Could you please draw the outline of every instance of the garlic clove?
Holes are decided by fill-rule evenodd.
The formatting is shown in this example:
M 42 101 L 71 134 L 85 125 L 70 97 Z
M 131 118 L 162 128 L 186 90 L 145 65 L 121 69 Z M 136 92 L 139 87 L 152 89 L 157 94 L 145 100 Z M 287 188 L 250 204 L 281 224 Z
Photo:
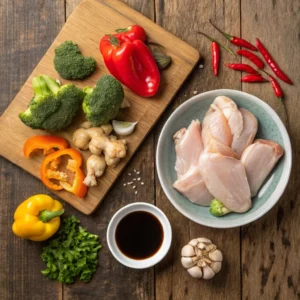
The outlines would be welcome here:
M 211 240 L 210 240 L 206 238 L 202 238 L 204 237 L 200 238 L 197 238 L 197 241 L 201 243 L 205 243 L 210 244 L 212 243 Z
M 216 273 L 217 273 L 221 270 L 222 264 L 221 262 L 217 261 L 216 262 L 212 262 L 210 266 L 211 269 Z
M 182 257 L 181 260 L 182 266 L 187 269 L 188 269 L 196 265 L 197 261 L 196 263 L 191 257 Z
M 188 269 L 187 271 L 190 275 L 191 276 L 194 278 L 202 278 L 202 273 L 201 269 L 197 266 L 195 266 L 193 267 Z
M 112 123 L 114 131 L 119 135 L 124 136 L 131 134 L 134 130 L 137 123 L 138 122 L 126 122 L 114 120 L 113 119 Z
M 188 244 L 194 247 L 197 246 L 198 242 L 198 240 L 196 239 L 192 239 L 194 240 L 191 240 Z
M 221 251 L 217 249 L 215 250 L 214 251 L 209 253 L 209 258 L 214 261 L 219 262 L 221 262 L 223 260 L 223 256 Z
M 206 244 L 201 242 L 199 243 L 198 244 L 198 248 L 202 250 L 206 248 Z
M 189 244 L 187 245 L 185 245 L 182 249 L 181 254 L 182 256 L 191 257 L 195 255 L 194 247 Z
M 215 273 L 210 267 L 206 265 L 206 267 L 205 265 L 202 269 L 203 275 L 203 279 L 207 279 L 206 280 L 213 278 L 215 275 Z

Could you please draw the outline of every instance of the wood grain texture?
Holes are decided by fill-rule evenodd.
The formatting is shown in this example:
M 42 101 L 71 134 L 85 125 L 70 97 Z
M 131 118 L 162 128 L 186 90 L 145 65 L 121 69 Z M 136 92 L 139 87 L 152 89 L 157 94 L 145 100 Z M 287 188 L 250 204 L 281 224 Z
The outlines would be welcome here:
M 275 207 L 263 217 L 254 223 L 242 228 L 242 251 L 243 299 L 300 299 L 300 263 L 299 259 L 300 253 L 299 249 L 300 239 L 299 229 L 300 223 L 299 217 L 300 211 L 299 180 L 300 157 L 299 152 L 300 141 L 299 130 L 299 106 L 300 92 L 299 88 L 300 76 L 300 68 L 298 56 L 300 45 L 300 5 L 299 1 L 248 1 L 242 0 L 242 36 L 252 41 L 258 36 L 282 68 L 292 79 L 295 85 L 291 87 L 278 79 L 285 93 L 285 101 L 290 123 L 290 134 L 293 150 L 293 169 L 289 184 L 284 194 Z M 243 84 L 243 90 L 257 96 L 265 101 L 270 105 L 283 117 L 282 109 L 273 93 L 270 85 L 257 85 Z
M 107 168 L 105 175 L 100 178 L 98 186 L 89 188 L 86 196 L 83 200 L 65 191 L 54 192 L 60 197 L 65 200 L 85 214 L 91 214 L 103 199 L 123 169 L 158 119 L 193 68 L 199 57 L 198 51 L 161 28 L 148 19 L 117 0 L 106 0 L 101 3 L 94 0 L 86 0 L 77 7 L 43 58 L 34 70 L 14 100 L 0 119 L 0 154 L 38 178 L 40 178 L 39 167 L 43 157 L 37 156 L 25 160 L 22 153 L 23 144 L 29 136 L 45 133 L 39 130 L 35 131 L 25 126 L 18 118 L 18 114 L 25 110 L 33 95 L 31 84 L 32 78 L 40 74 L 45 74 L 54 78 L 58 77 L 53 65 L 54 49 L 63 42 L 70 39 L 79 45 L 83 55 L 96 57 L 98 64 L 98 68 L 89 78 L 81 82 L 76 82 L 78 87 L 93 86 L 100 77 L 107 73 L 107 71 L 98 49 L 99 39 L 108 32 L 113 32 L 117 28 L 122 28 L 137 23 L 144 27 L 150 40 L 163 46 L 172 58 L 172 65 L 161 74 L 161 89 L 151 100 L 147 100 L 132 93 L 129 89 L 125 88 L 125 96 L 131 104 L 130 109 L 123 109 L 117 119 L 129 121 L 137 121 L 138 125 L 133 135 L 127 136 L 128 149 L 126 157 L 114 168 Z M 73 124 L 58 134 L 71 142 L 73 133 L 83 120 L 78 116 Z M 88 150 L 81 153 L 86 160 L 90 154 Z
M 212 229 L 196 224 L 180 214 L 172 205 L 166 197 L 159 183 L 156 177 L 156 205 L 165 212 L 171 223 L 173 231 L 173 240 L 172 247 L 163 263 L 156 266 L 156 300 L 170 299 L 174 300 L 191 299 L 240 299 L 241 288 L 240 281 L 240 232 L 239 228 L 227 230 Z M 198 29 L 221 39 L 220 34 L 216 32 L 208 22 L 209 18 L 213 19 L 225 30 L 239 35 L 240 27 L 240 10 L 239 1 L 213 1 L 208 0 L 202 1 L 168 1 L 158 0 L 156 4 L 156 10 L 157 22 L 167 30 L 183 39 L 199 50 L 204 58 L 200 63 L 204 68 L 196 68 L 189 80 L 184 86 L 155 129 L 157 139 L 164 123 L 175 108 L 196 93 L 222 88 L 240 89 L 240 73 L 233 73 L 229 77 L 226 69 L 222 68 L 222 63 L 230 61 L 232 57 L 223 50 L 221 54 L 220 75 L 214 79 L 211 68 L 211 45 L 210 41 L 196 33 Z M 195 237 L 207 237 L 220 247 L 224 254 L 224 262 L 222 271 L 212 281 L 193 280 L 183 268 L 180 261 L 181 255 L 181 248 Z
M 47 192 L 42 183 L 21 169 L 0 157 L 0 260 L 1 267 L 0 278 L 0 299 L 7 300 L 23 300 L 62 299 L 62 289 L 60 284 L 48 280 L 39 272 L 45 267 L 40 258 L 42 244 L 22 240 L 13 235 L 11 228 L 15 209 L 23 200 L 34 194 Z M 64 1 L 49 2 L 35 1 L 36 0 L 12 1 L 0 1 L 0 63 L 1 67 L 0 76 L 0 113 L 2 113 L 23 84 L 35 66 L 42 57 L 64 23 Z M 53 18 L 48 18 L 49 13 Z

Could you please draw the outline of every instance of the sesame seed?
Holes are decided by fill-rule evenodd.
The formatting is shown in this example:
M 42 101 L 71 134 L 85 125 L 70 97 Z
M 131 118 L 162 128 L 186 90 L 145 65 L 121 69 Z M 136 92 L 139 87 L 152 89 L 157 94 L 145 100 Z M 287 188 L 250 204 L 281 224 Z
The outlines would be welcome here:
M 140 174 L 140 171 L 135 172 L 138 174 Z
M 124 183 L 123 186 L 126 186 L 126 183 Z
M 131 173 L 128 173 L 129 176 L 131 176 Z
M 135 195 L 136 194 L 139 192 L 135 191 Z
M 133 186 L 133 189 L 137 188 L 135 187 L 137 186 Z
M 197 94 L 197 91 L 194 91 L 193 94 Z
M 136 178 L 133 178 L 133 181 L 136 181 Z
M 134 182 L 127 182 L 128 185 L 130 185 Z
M 140 177 L 136 179 L 139 181 L 142 179 Z
M 135 174 L 137 172 L 135 168 L 134 170 Z
M 200 70 L 201 69 L 204 67 L 201 63 L 199 66 Z
M 144 185 L 144 182 L 141 182 L 141 185 Z

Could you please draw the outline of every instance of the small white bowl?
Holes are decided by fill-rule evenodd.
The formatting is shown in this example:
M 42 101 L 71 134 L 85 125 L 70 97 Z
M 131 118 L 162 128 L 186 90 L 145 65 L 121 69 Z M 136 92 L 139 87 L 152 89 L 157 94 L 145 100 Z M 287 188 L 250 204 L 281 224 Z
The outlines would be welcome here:
M 136 269 L 144 269 L 153 266 L 159 262 L 164 258 L 168 251 L 170 247 L 172 239 L 172 231 L 170 223 L 168 219 L 164 213 L 160 209 L 153 205 L 146 203 L 141 202 L 137 202 L 128 205 L 118 210 L 112 218 L 108 226 L 107 233 L 107 240 L 108 246 L 111 252 L 116 259 L 122 264 L 128 267 Z M 128 257 L 123 254 L 119 249 L 116 242 L 115 237 L 115 233 L 117 226 L 122 219 L 127 215 L 136 211 L 145 211 L 154 215 L 158 219 L 162 226 L 164 235 L 163 241 L 161 246 L 159 250 L 152 256 L 148 258 L 136 260 Z

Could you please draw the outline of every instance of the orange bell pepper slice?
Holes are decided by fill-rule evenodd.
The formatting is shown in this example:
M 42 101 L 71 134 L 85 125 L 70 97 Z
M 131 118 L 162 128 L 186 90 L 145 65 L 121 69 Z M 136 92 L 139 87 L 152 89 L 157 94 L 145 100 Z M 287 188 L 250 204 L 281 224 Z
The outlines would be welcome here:
M 41 177 L 42 182 L 49 188 L 53 190 L 61 190 L 63 189 L 76 195 L 77 197 L 82 198 L 86 195 L 87 191 L 87 186 L 83 183 L 85 175 L 81 168 L 82 164 L 82 159 L 81 154 L 77 150 L 72 148 L 59 150 L 46 156 L 42 163 L 40 171 Z M 69 156 L 70 158 L 67 163 L 66 168 L 65 166 L 66 171 L 60 170 L 59 168 L 62 163 L 62 156 Z M 73 184 L 69 183 L 68 180 L 70 179 L 68 174 L 70 172 L 74 175 Z
M 27 139 L 25 143 L 23 148 L 23 152 L 25 157 L 29 158 L 32 153 L 36 150 L 43 150 L 43 153 L 45 156 L 53 152 L 57 149 L 59 149 L 57 150 L 69 148 L 69 144 L 67 140 L 61 137 L 48 135 L 43 135 L 39 136 L 34 136 Z

